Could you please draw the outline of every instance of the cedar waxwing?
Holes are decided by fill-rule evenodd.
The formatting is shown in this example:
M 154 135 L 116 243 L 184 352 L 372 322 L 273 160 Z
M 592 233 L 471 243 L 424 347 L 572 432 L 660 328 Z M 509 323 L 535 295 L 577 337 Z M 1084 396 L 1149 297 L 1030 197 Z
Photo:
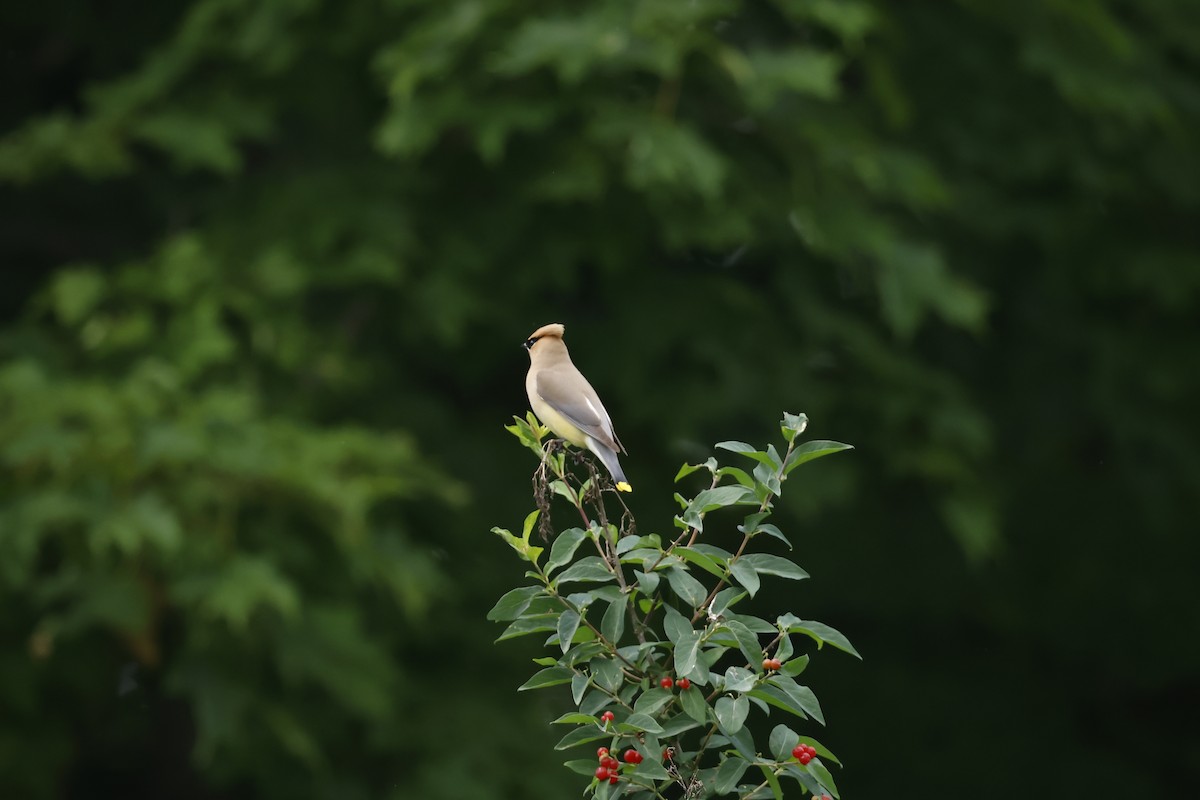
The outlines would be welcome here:
M 539 419 L 555 434 L 573 445 L 590 450 L 600 459 L 612 476 L 619 491 L 633 491 L 619 464 L 617 452 L 626 452 L 616 436 L 609 416 L 593 388 L 572 362 L 562 337 L 565 329 L 562 324 L 554 323 L 539 328 L 523 343 L 530 356 L 531 364 L 526 380 L 526 388 L 531 407 Z

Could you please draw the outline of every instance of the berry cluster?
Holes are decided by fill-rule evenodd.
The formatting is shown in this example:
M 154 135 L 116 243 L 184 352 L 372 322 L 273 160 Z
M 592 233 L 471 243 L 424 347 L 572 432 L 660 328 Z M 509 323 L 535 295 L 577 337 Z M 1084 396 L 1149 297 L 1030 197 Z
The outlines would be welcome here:
M 778 659 L 772 658 L 763 660 L 762 665 L 764 671 L 777 671 L 782 668 L 782 664 Z
M 827 794 L 820 795 L 813 795 L 811 800 L 834 800 L 831 796 Z
M 612 711 L 606 711 L 601 714 L 600 719 L 603 725 L 607 725 L 607 723 L 611 722 L 616 717 Z
M 610 755 L 608 748 L 604 747 L 600 747 L 597 752 L 599 764 L 594 773 L 596 779 L 600 781 L 608 780 L 612 784 L 618 783 L 619 779 L 619 762 Z
M 689 678 L 681 678 L 676 681 L 669 676 L 664 676 L 660 681 L 660 686 L 664 689 L 670 690 L 673 686 L 677 686 L 681 690 L 687 690 L 691 684 Z
M 620 762 L 611 755 L 608 747 L 600 747 L 597 751 L 598 765 L 594 773 L 595 778 L 600 781 L 608 780 L 610 784 L 618 784 L 619 778 Z M 635 766 L 644 760 L 644 756 L 634 748 L 629 748 L 620 756 L 628 765 Z
M 816 754 L 816 749 L 803 743 L 800 743 L 793 749 L 792 754 L 802 765 L 807 765 Z

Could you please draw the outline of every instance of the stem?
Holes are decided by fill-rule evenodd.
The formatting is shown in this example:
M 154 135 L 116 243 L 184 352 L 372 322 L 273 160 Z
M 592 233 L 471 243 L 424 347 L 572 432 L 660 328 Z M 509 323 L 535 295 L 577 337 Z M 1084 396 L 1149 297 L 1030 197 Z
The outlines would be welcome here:
M 714 600 L 718 592 L 725 586 L 727 582 L 725 578 L 721 578 L 698 609 L 696 611 L 691 619 L 693 624 L 706 614 L 707 610 Z M 752 534 L 744 534 L 743 539 L 740 544 L 738 549 L 729 562 L 731 567 L 743 553 L 746 546 L 752 537 Z M 765 507 L 766 501 L 760 507 L 760 513 Z
M 700 762 L 701 758 L 706 751 L 710 740 L 717 730 L 718 727 L 715 722 L 710 728 L 697 749 L 697 755 L 695 759 L 695 765 L 688 780 L 689 786 L 695 783 L 697 773 L 700 769 Z
M 579 615 L 581 621 L 612 654 L 626 665 L 632 673 L 640 678 L 646 676 L 636 666 L 618 652 L 616 644 L 606 639 L 598 628 L 587 618 L 582 610 L 576 607 L 565 598 L 551 585 L 547 576 L 538 566 L 538 573 L 545 585 L 548 592 L 566 608 L 573 611 Z
M 697 609 L 691 620 L 693 624 L 704 615 L 718 593 L 727 583 L 727 578 L 721 578 L 709 594 L 699 609 Z M 753 535 L 752 533 L 745 533 L 737 551 L 730 560 L 730 568 L 740 558 Z M 795 438 L 789 443 L 786 451 L 781 461 L 778 477 L 781 483 L 785 478 L 783 470 L 794 448 Z M 769 492 L 760 505 L 758 513 L 763 513 L 774 495 Z

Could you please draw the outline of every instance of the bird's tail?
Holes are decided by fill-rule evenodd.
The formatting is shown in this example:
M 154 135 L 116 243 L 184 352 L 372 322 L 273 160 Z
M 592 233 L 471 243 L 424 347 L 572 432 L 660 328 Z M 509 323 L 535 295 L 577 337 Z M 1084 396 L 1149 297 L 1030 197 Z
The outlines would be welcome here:
M 632 492 L 632 488 L 623 472 L 616 452 L 593 438 L 589 436 L 586 442 L 589 450 L 599 457 L 614 479 L 618 491 L 627 492 Z

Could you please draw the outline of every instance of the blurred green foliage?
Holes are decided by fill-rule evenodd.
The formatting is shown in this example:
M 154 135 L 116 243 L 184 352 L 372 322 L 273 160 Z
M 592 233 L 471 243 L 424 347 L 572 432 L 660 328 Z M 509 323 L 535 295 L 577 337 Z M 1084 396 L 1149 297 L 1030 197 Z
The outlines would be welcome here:
M 1200 290 L 1200 6 L 1186 0 L 896 3 L 850 0 L 627 2 L 206 0 L 131 8 L 71 1 L 7 5 L 0 15 L 6 90 L 0 123 L 0 593 L 0 797 L 556 797 L 570 784 L 549 749 L 553 712 L 515 699 L 532 651 L 501 661 L 483 614 L 512 581 L 489 527 L 514 524 L 528 503 L 525 464 L 500 427 L 523 408 L 521 340 L 538 325 L 559 320 L 628 445 L 639 523 L 670 527 L 669 483 L 681 460 L 702 461 L 714 439 L 765 440 L 777 408 L 805 408 L 825 436 L 856 442 L 860 454 L 824 469 L 787 513 L 812 534 L 797 558 L 825 580 L 804 588 L 804 613 L 853 631 L 867 664 L 816 678 L 840 720 L 828 743 L 847 759 L 846 793 L 881 796 L 901 773 L 926 794 L 1003 797 L 1013 788 L 992 776 L 998 751 L 1042 754 L 1056 766 L 1037 786 L 1068 797 L 1124 789 L 1173 798 L 1200 773 L 1200 741 L 1184 712 L 1200 693 L 1200 657 L 1176 642 L 1200 624 L 1195 592 Z

